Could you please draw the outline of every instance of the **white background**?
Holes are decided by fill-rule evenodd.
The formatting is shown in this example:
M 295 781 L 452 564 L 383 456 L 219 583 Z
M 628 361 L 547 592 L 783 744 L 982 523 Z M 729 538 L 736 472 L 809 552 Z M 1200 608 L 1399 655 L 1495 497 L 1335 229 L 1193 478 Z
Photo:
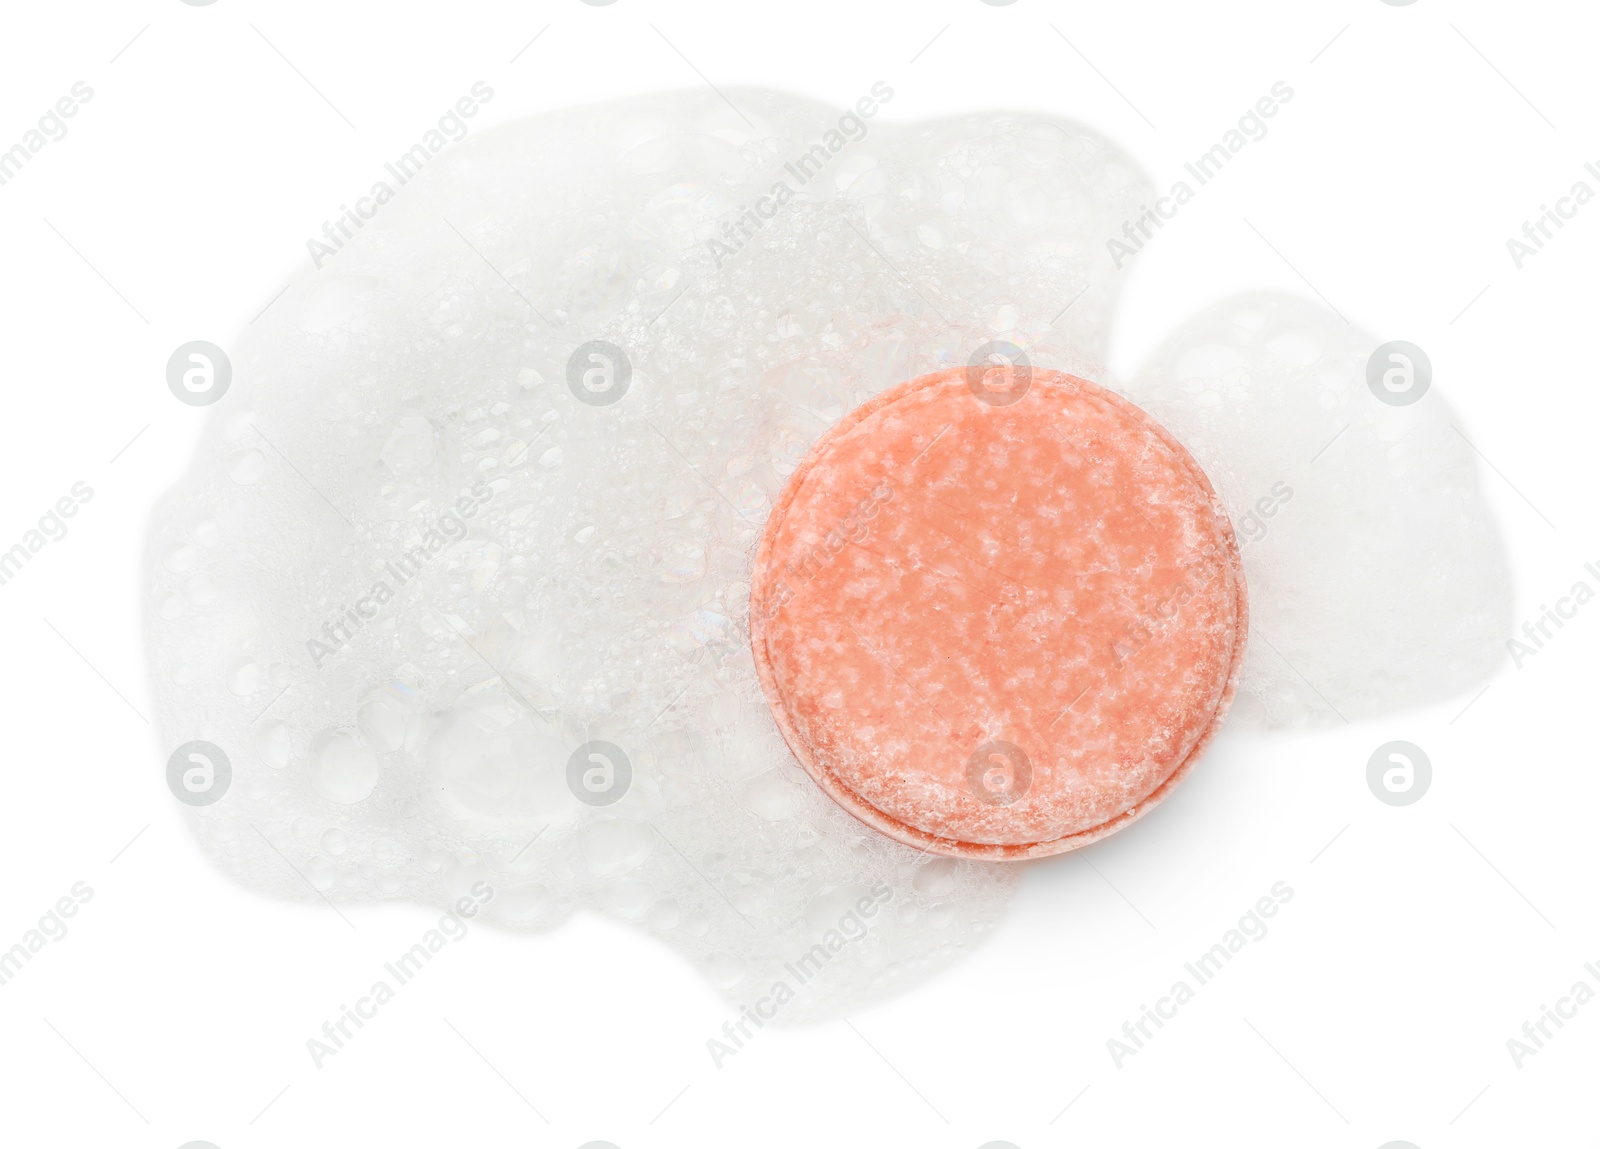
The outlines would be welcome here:
M 1375 723 L 1273 737 L 1226 734 L 1176 795 L 1136 827 L 1084 854 L 1031 867 L 1005 925 L 972 960 L 870 1011 L 805 1028 L 766 1032 L 718 1071 L 704 1049 L 729 1008 L 681 958 L 623 925 L 583 918 L 543 938 L 478 932 L 449 951 L 334 1060 L 314 1070 L 304 1044 L 436 916 L 418 906 L 328 908 L 266 901 L 235 886 L 201 859 L 163 782 L 140 648 L 139 556 L 147 508 L 184 467 L 205 413 L 175 402 L 162 375 L 171 350 L 192 338 L 227 344 L 306 258 L 305 241 L 478 79 L 497 92 L 472 130 L 550 109 L 658 89 L 762 83 L 843 105 L 881 78 L 894 86 L 893 120 L 1011 107 L 1075 116 L 1122 143 L 1164 188 L 1279 79 L 1294 87 L 1294 102 L 1139 257 L 1122 301 L 1112 366 L 1123 376 L 1184 316 L 1232 291 L 1263 286 L 1322 296 L 1359 327 L 1423 346 L 1466 434 L 1495 469 L 1482 477 L 1512 554 L 1518 622 L 1556 600 L 1600 554 L 1592 499 L 1599 204 L 1589 206 L 1519 272 L 1504 242 L 1600 160 L 1593 5 L 1443 2 L 1081 4 L 811 0 L 799 5 L 464 1 L 445 4 L 128 0 L 8 6 L 0 24 L 0 147 L 8 147 L 80 79 L 95 96 L 0 194 L 5 404 L 0 419 L 0 545 L 9 546 L 80 479 L 96 491 L 70 528 L 0 591 L 6 782 L 0 810 L 0 949 L 80 880 L 95 891 L 76 919 L 0 992 L 0 1142 L 28 1146 L 509 1145 L 983 1145 L 1162 1145 L 1593 1145 L 1600 1003 L 1587 1006 L 1518 1070 L 1505 1042 L 1600 960 L 1593 723 L 1600 606 L 1592 606 L 1519 671 L 1507 662 L 1482 695 Z M 1271 927 L 1119 1070 L 1105 1044 L 1277 881 L 1295 890 Z M 1413 807 L 1381 805 L 1363 780 L 1368 754 L 1391 738 L 1419 743 L 1434 762 L 1433 788 Z

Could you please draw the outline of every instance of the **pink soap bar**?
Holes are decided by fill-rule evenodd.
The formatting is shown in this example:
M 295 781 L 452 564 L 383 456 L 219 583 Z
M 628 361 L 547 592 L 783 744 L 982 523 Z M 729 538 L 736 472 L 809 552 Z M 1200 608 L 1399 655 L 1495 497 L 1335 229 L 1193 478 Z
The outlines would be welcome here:
M 996 376 L 958 368 L 902 383 L 857 408 L 826 433 L 793 473 L 766 526 L 752 576 L 751 642 L 759 678 L 784 738 L 811 777 L 854 817 L 894 838 L 930 852 L 987 859 L 1031 858 L 1077 848 L 1126 826 L 1157 803 L 1191 767 L 1222 721 L 1235 688 L 1247 632 L 1246 592 L 1234 530 L 1204 473 L 1183 448 L 1146 413 L 1095 384 L 1057 372 L 1023 368 Z

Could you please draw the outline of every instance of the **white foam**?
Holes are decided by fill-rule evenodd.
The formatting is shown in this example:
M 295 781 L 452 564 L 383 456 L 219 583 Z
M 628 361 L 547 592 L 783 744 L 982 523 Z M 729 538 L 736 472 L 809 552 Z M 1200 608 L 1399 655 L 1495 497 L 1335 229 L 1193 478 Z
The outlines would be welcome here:
M 805 449 L 842 413 L 893 382 L 961 362 L 996 338 L 1028 347 L 1032 361 L 1101 380 L 1117 283 L 1103 244 L 1148 196 L 1143 178 L 1118 149 L 1073 123 L 1001 114 L 898 127 L 878 118 L 802 185 L 785 165 L 828 145 L 840 112 L 768 92 L 730 92 L 753 126 L 712 94 L 657 97 L 537 119 L 469 139 L 437 158 L 319 271 L 305 271 L 234 347 L 234 385 L 213 413 L 189 476 L 161 502 L 151 527 L 145 591 L 151 669 L 166 746 L 203 738 L 229 753 L 235 778 L 224 799 L 189 812 L 203 849 L 241 881 L 288 896 L 446 903 L 482 880 L 495 890 L 483 916 L 510 929 L 545 930 L 582 908 L 633 922 L 687 954 L 737 1002 L 785 980 L 799 992 L 786 1018 L 839 1009 L 929 974 L 977 943 L 1003 912 L 1014 869 L 923 857 L 856 824 L 809 783 L 778 735 L 753 675 L 746 630 L 749 564 L 769 506 Z M 1404 656 L 1405 636 L 1431 638 L 1449 599 L 1418 621 L 1395 617 L 1382 690 L 1361 680 L 1377 649 L 1343 630 L 1362 611 L 1383 555 L 1353 548 L 1346 586 L 1323 565 L 1367 530 L 1412 532 L 1431 573 L 1485 558 L 1492 536 L 1429 534 L 1415 510 L 1384 510 L 1383 496 L 1425 491 L 1458 516 L 1481 516 L 1470 474 L 1370 412 L 1314 464 L 1341 479 L 1297 485 L 1291 517 L 1246 553 L 1260 630 L 1338 705 L 1360 712 L 1448 688 L 1483 670 L 1475 661 L 1421 689 L 1423 653 Z M 1264 325 L 1250 337 L 1183 336 L 1133 392 L 1189 445 L 1235 508 L 1300 465 L 1349 396 L 1349 357 L 1317 327 L 1287 305 L 1261 304 Z M 568 758 L 591 741 L 623 748 L 633 775 L 626 797 L 609 807 L 583 803 L 568 785 Z M 568 385 L 568 359 L 594 339 L 621 347 L 632 368 L 627 392 L 608 406 L 582 402 Z M 1316 708 L 1253 650 L 1251 692 L 1274 721 Z M 794 194 L 738 244 L 725 228 L 782 182 Z M 831 936 L 860 933 L 802 985 L 784 969 Z M 346 644 L 324 631 L 353 608 L 362 618 Z
M 1238 529 L 1250 595 L 1251 637 L 1234 718 L 1272 726 L 1332 724 L 1442 701 L 1484 681 L 1502 660 L 1512 612 L 1507 556 L 1480 491 L 1475 460 L 1438 386 L 1429 385 L 1417 401 L 1396 406 L 1377 397 L 1367 384 L 1367 362 L 1382 341 L 1358 330 L 1321 305 L 1261 293 L 1230 299 L 1206 309 L 1177 331 L 1123 391 L 1177 434 L 1206 470 Z

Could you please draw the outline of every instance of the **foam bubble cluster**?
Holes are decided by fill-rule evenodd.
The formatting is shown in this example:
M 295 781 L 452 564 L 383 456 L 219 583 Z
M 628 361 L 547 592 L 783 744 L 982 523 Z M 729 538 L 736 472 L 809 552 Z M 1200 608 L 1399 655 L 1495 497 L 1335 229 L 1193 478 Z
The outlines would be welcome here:
M 1265 294 L 1228 299 L 1195 316 L 1166 343 L 1124 391 L 1181 439 L 1205 469 L 1236 524 L 1250 592 L 1251 644 L 1234 709 L 1240 718 L 1272 726 L 1329 724 L 1442 701 L 1485 681 L 1504 657 L 1504 637 L 1512 628 L 1509 566 L 1502 540 L 1484 502 L 1473 454 L 1416 348 L 1401 344 L 1407 392 L 1386 390 L 1381 380 L 1394 352 L 1321 306 Z
M 581 908 L 635 923 L 689 956 L 736 1001 L 788 983 L 787 1017 L 836 1010 L 928 975 L 976 944 L 1004 909 L 1014 869 L 921 855 L 854 822 L 810 783 L 779 736 L 756 681 L 747 637 L 750 561 L 770 506 L 806 449 L 841 415 L 894 382 L 967 361 L 987 342 L 1015 342 L 1037 363 L 1101 379 L 1117 280 L 1103 244 L 1148 195 L 1142 176 L 1116 148 L 1076 124 L 993 114 L 898 127 L 881 118 L 894 93 L 878 84 L 850 112 L 756 91 L 657 97 L 537 119 L 470 138 L 437 158 L 318 269 L 303 272 L 233 348 L 234 384 L 213 411 L 191 470 L 153 516 L 145 589 L 151 669 L 166 746 L 205 741 L 227 753 L 233 780 L 219 800 L 186 808 L 203 849 L 239 879 L 286 896 L 447 904 L 483 883 L 494 893 L 479 915 L 510 929 L 546 930 Z M 1258 547 L 1265 587 L 1251 593 L 1266 635 L 1342 706 L 1382 700 L 1360 676 L 1374 658 L 1330 613 L 1367 600 L 1314 569 L 1381 508 L 1383 488 L 1354 472 L 1378 459 L 1395 481 L 1430 488 L 1440 509 L 1462 512 L 1475 491 L 1386 426 L 1357 424 L 1315 464 L 1355 484 L 1348 514 L 1339 487 L 1303 482 L 1267 447 L 1292 423 L 1297 452 L 1360 382 L 1269 365 L 1285 311 L 1230 311 L 1230 338 L 1179 345 L 1135 391 L 1202 462 L 1235 508 L 1287 479 L 1310 526 L 1276 528 Z M 1265 667 L 1258 694 L 1273 714 L 1312 705 Z M 1465 543 L 1427 553 L 1430 569 L 1483 557 Z M 1323 343 L 1316 365 L 1347 369 L 1345 344 Z M 1352 577 L 1378 577 L 1380 555 L 1350 558 Z M 1409 509 L 1378 528 L 1418 526 Z

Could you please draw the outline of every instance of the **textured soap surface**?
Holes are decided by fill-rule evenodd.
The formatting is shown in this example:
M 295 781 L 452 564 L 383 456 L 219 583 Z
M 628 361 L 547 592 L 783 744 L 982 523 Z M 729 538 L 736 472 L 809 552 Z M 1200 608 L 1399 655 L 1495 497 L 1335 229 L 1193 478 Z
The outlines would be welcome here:
M 1047 855 L 1086 844 L 1133 819 L 1191 762 L 1222 720 L 1244 652 L 1247 627 L 1244 584 L 1231 524 L 1201 470 L 1180 446 L 1139 409 L 1093 384 L 1055 371 L 975 368 L 940 372 L 889 390 L 837 423 L 799 467 L 767 522 L 752 581 L 752 643 L 760 676 L 787 740 L 814 779 L 861 819 L 919 848 L 959 856 L 1006 858 Z
M 175 748 L 204 739 L 229 754 L 232 788 L 213 805 L 181 807 L 204 854 L 251 887 L 325 907 L 390 898 L 443 907 L 481 882 L 494 889 L 478 920 L 511 930 L 544 931 L 583 911 L 631 923 L 684 955 L 736 1003 L 767 992 L 797 956 L 823 944 L 827 958 L 784 1009 L 785 1019 L 841 1009 L 924 978 L 975 946 L 1004 911 L 1015 869 L 927 855 L 863 826 L 822 793 L 793 758 L 769 711 L 748 646 L 751 561 L 771 508 L 800 459 L 832 424 L 891 385 L 966 362 L 991 339 L 1026 347 L 1033 363 L 1102 381 L 1119 279 L 1103 245 L 1149 196 L 1142 176 L 1114 144 L 1069 121 L 1005 113 L 897 125 L 893 102 L 845 140 L 840 109 L 762 91 L 653 96 L 478 132 L 435 157 L 320 267 L 261 289 L 266 311 L 231 344 L 233 387 L 208 413 L 191 468 L 153 513 L 144 582 L 150 675 L 161 740 L 153 786 Z M 1268 610 L 1296 628 L 1285 653 L 1338 704 L 1383 710 L 1362 638 L 1404 658 L 1411 700 L 1443 697 L 1482 670 L 1481 654 L 1412 588 L 1435 587 L 1494 616 L 1493 577 L 1458 565 L 1494 551 L 1465 449 L 1385 456 L 1386 423 L 1359 422 L 1302 477 L 1273 445 L 1306 442 L 1305 459 L 1366 407 L 1362 336 L 1304 307 L 1292 314 L 1299 339 L 1322 339 L 1313 361 L 1281 359 L 1275 318 L 1245 330 L 1228 310 L 1162 352 L 1139 398 L 1207 469 L 1237 523 L 1271 481 L 1288 478 L 1297 494 L 1244 559 L 1272 590 Z M 1340 581 L 1338 548 L 1293 516 L 1303 507 L 1335 522 L 1345 544 L 1368 522 L 1410 532 L 1417 562 L 1404 581 L 1366 579 L 1366 598 Z M 1321 704 L 1295 673 L 1253 645 L 1244 672 L 1267 722 L 1321 718 Z M 600 742 L 624 752 L 632 778 L 620 800 L 597 806 L 585 784 L 608 760 Z M 595 404 L 603 364 L 582 349 L 598 340 L 626 356 L 629 384 L 613 403 Z M 1404 465 L 1412 490 L 1444 490 L 1447 502 L 1395 508 L 1389 469 Z M 828 159 L 802 183 L 786 167 L 820 145 Z M 1411 411 L 1430 437 L 1444 418 L 1433 394 Z M 1403 591 L 1405 611 L 1377 612 L 1395 632 L 1378 635 L 1368 616 Z M 1452 677 L 1428 676 L 1429 655 L 1452 656 Z

